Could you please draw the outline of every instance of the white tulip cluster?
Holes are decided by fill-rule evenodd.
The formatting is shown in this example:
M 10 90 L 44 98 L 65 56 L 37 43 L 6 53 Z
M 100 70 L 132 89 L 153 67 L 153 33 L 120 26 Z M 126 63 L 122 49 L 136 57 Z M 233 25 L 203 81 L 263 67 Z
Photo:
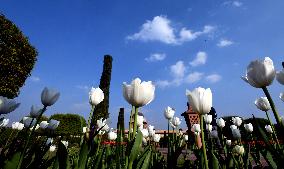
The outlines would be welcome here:
M 21 130 L 24 128 L 24 124 L 19 122 L 13 122 L 12 125 L 12 129 Z

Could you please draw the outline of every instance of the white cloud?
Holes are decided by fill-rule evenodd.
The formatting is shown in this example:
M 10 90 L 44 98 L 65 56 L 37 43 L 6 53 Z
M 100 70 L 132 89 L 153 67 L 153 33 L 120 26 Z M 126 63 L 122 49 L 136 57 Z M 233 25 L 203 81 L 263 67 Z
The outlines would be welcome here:
M 201 31 L 197 31 L 195 32 L 184 27 L 179 31 L 171 25 L 171 21 L 165 16 L 155 16 L 152 21 L 147 20 L 142 26 L 139 32 L 129 36 L 127 36 L 127 39 L 132 40 L 139 40 L 147 42 L 148 41 L 159 41 L 168 44 L 181 44 L 187 41 L 191 41 L 204 34 L 208 34 L 212 32 L 215 28 L 214 26 L 208 25 L 204 26 L 203 30 Z M 174 32 L 179 32 L 178 37 Z
M 240 7 L 244 4 L 242 2 L 238 1 L 234 1 L 233 0 L 232 5 L 236 7 Z
M 225 39 L 222 39 L 218 42 L 217 46 L 220 47 L 226 47 L 232 45 L 234 42 L 230 40 Z
M 206 75 L 206 80 L 210 82 L 211 83 L 215 83 L 221 80 L 222 77 L 218 74 L 212 74 L 207 76 Z
M 201 80 L 203 75 L 203 73 L 198 72 L 195 72 L 188 74 L 185 79 L 185 82 L 190 83 L 194 83 Z
M 31 81 L 35 82 L 39 82 L 40 80 L 40 78 L 36 76 L 32 76 L 30 77 Z
M 166 80 L 159 80 L 155 82 L 155 85 L 159 87 L 164 88 L 172 85 L 172 83 L 170 81 Z
M 199 51 L 196 55 L 195 59 L 189 63 L 190 65 L 194 67 L 197 66 L 205 64 L 207 60 L 207 53 L 202 51 Z
M 164 53 L 154 53 L 152 54 L 147 58 L 144 59 L 148 62 L 150 62 L 161 61 L 165 59 L 166 58 L 166 54 Z
M 173 65 L 172 64 L 170 68 L 171 72 L 175 79 L 177 78 L 181 78 L 184 77 L 184 74 L 186 70 L 186 68 L 183 61 L 177 61 L 179 62 L 175 62 L 177 63 Z
M 82 90 L 88 90 L 92 87 L 90 87 L 86 85 L 78 85 L 76 86 L 75 87 Z

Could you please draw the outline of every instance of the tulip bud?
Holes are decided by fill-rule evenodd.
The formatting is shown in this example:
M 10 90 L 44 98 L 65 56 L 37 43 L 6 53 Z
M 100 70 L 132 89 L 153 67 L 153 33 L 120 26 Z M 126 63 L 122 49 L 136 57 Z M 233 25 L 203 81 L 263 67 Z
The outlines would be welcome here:
M 112 129 L 108 132 L 108 138 L 111 142 L 112 141 L 116 140 L 117 136 L 117 133 L 113 132 Z
M 144 136 L 142 139 L 143 146 L 144 144 L 146 147 L 147 143 L 147 140 Z
M 155 131 L 154 126 L 150 125 L 148 127 L 149 136 L 152 137 L 155 135 Z
M 137 119 L 137 127 L 143 126 L 144 118 L 143 116 L 139 116 L 138 114 Z
M 87 129 L 87 127 L 83 127 L 82 130 L 83 133 L 86 133 Z
M 210 124 L 206 124 L 206 130 L 210 132 L 212 131 L 213 126 Z
M 210 89 L 210 88 L 205 89 L 200 87 L 198 88 L 196 88 L 192 91 L 186 90 L 186 94 L 188 98 L 188 100 L 192 107 L 193 111 L 198 113 L 199 114 L 206 114 L 210 112 L 212 105 L 212 93 Z
M 6 127 L 8 125 L 9 121 L 9 119 L 3 119 L 0 123 L 0 127 Z
M 97 105 L 104 100 L 104 94 L 102 90 L 98 87 L 99 88 L 94 88 L 92 87 L 90 92 L 89 93 L 89 101 L 91 105 L 95 106 Z
M 32 118 L 36 118 L 40 115 L 41 111 L 41 108 L 37 106 L 34 106 L 34 104 L 31 108 L 30 115 Z
M 233 152 L 239 155 L 243 155 L 244 153 L 244 147 L 242 146 L 237 145 L 233 148 Z
M 231 146 L 231 140 L 226 140 L 226 145 Z
M 44 106 L 50 106 L 54 104 L 58 99 L 60 95 L 61 94 L 56 91 L 51 89 L 49 89 L 45 87 L 41 94 L 41 101 Z
M 281 70 L 283 71 L 277 71 L 276 76 L 277 81 L 281 84 L 284 85 L 284 69 Z
M 140 130 L 144 138 L 147 138 L 149 135 L 149 133 L 147 129 L 142 129 Z
M 181 119 L 177 117 L 173 117 L 171 121 L 172 124 L 177 127 L 178 126 L 181 124 Z
M 50 152 L 54 152 L 56 150 L 56 146 L 55 145 L 51 145 L 49 149 Z
M 256 88 L 260 88 L 268 86 L 272 83 L 275 77 L 275 72 L 273 62 L 269 57 L 265 57 L 265 59 L 263 60 L 257 60 L 253 61 L 248 65 L 247 69 L 246 73 L 247 72 L 245 77 L 243 77 L 241 78 L 252 86 Z
M 273 133 L 272 127 L 270 125 L 266 125 L 265 128 L 268 133 Z
M 47 128 L 53 130 L 55 130 L 59 125 L 60 121 L 55 120 L 51 119 L 48 124 Z
M 244 127 L 248 133 L 251 133 L 253 130 L 253 125 L 250 123 L 246 124 L 244 124 Z
M 259 109 L 266 112 L 267 111 L 271 109 L 270 103 L 269 102 L 267 98 L 268 97 L 261 97 L 255 100 L 255 104 L 257 107 Z
M 160 141 L 160 136 L 161 138 L 160 134 L 154 134 L 153 137 L 153 141 L 157 143 Z
M 221 128 L 225 127 L 225 123 L 224 119 L 220 118 L 218 119 L 217 120 L 217 125 Z
M 239 127 L 242 123 L 242 119 L 239 117 L 232 117 L 232 120 L 233 124 Z
M 204 122 L 207 124 L 211 124 L 212 120 L 212 115 L 206 114 L 204 116 Z
M 193 132 L 196 132 L 194 133 L 199 134 L 201 132 L 200 125 L 201 124 L 193 124 L 192 128 Z
M 16 103 L 14 100 L 8 99 L 5 97 L 0 96 L 0 115 L 3 114 L 7 114 L 13 111 L 17 108 L 19 107 L 20 103 Z
M 141 84 L 141 80 L 138 78 L 137 78 L 133 80 L 130 85 L 129 85 L 124 82 L 123 85 L 123 95 L 126 101 L 133 106 L 140 107 L 149 104 L 154 98 L 155 86 L 153 85 L 151 81 L 145 82 L 143 81 Z
M 165 108 L 164 113 L 165 118 L 169 120 L 173 118 L 175 113 L 175 110 L 172 108 L 168 106 L 169 107 Z
M 46 129 L 47 128 L 49 123 L 46 121 L 41 121 L 40 126 L 41 129 Z

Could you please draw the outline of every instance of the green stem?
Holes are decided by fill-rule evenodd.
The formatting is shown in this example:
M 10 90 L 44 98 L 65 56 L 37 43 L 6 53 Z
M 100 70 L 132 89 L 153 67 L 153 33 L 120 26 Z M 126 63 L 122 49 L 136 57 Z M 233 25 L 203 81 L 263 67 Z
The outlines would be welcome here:
M 203 115 L 199 115 L 201 116 L 200 120 L 201 122 L 200 126 L 201 124 L 201 132 L 202 146 L 203 153 L 205 164 L 205 168 L 208 169 L 209 169 L 207 157 L 206 152 L 206 145 L 204 139 L 203 123 L 204 119 L 203 121 Z
M 95 107 L 95 106 L 92 105 L 91 110 L 89 116 L 88 123 L 88 127 L 91 128 L 90 126 L 91 122 L 91 121 Z
M 133 135 L 132 139 L 134 139 L 136 135 L 137 125 L 137 121 L 138 111 L 138 107 L 135 107 L 134 121 Z
M 267 111 L 265 111 L 266 113 L 267 119 L 268 119 L 273 132 L 273 136 L 277 144 L 277 146 L 280 150 L 280 147 L 277 136 L 275 130 L 274 126 L 271 121 L 271 120 Z
M 128 135 L 128 139 L 129 141 L 132 137 L 132 134 L 130 133 L 134 132 L 130 130 L 133 129 L 133 124 L 132 126 L 133 119 L 132 121 L 135 109 L 135 106 L 132 106 L 132 109 L 130 115 L 129 126 Z
M 39 122 L 39 121 L 43 114 L 46 110 L 47 106 L 44 106 L 42 110 L 41 111 L 40 115 L 37 117 L 35 125 L 34 125 L 32 130 L 29 135 L 26 143 L 24 147 L 23 151 L 20 156 L 19 162 L 17 166 L 17 169 L 20 169 L 21 167 L 21 166 L 25 152 L 32 136 L 33 136 L 35 129 Z
M 170 122 L 169 124 L 170 120 L 168 118 L 168 133 L 167 131 L 168 137 L 168 146 L 167 149 L 168 147 L 167 161 L 169 167 L 170 152 L 170 140 L 171 142 L 169 132 L 170 128 L 169 130 L 170 126 Z
M 279 115 L 276 109 L 275 105 L 269 92 L 267 88 L 268 87 L 264 87 L 262 88 L 269 102 L 275 118 L 277 123 L 279 126 L 283 126 L 280 119 Z

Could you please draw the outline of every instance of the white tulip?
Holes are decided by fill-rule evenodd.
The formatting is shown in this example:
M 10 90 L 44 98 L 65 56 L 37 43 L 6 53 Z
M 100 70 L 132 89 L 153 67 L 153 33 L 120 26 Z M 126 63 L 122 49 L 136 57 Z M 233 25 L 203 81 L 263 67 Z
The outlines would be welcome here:
M 253 125 L 250 123 L 246 124 L 244 124 L 244 127 L 248 133 L 251 133 L 253 130 Z
M 212 115 L 206 114 L 204 116 L 204 122 L 207 124 L 211 124 L 212 120 Z
M 142 129 L 140 130 L 144 138 L 147 138 L 149 136 L 149 132 L 148 129 Z
M 211 124 L 206 124 L 206 130 L 210 132 L 212 131 L 213 127 Z
M 98 120 L 97 121 L 97 125 L 98 129 L 103 128 L 100 130 L 106 131 L 106 133 L 109 129 L 108 123 L 107 125 L 106 123 L 106 119 L 102 120 L 104 119 L 102 118 Z
M 143 146 L 144 144 L 146 147 L 147 143 L 147 140 L 144 136 L 142 139 Z
M 94 88 L 92 87 L 90 92 L 89 93 L 89 101 L 91 105 L 95 106 L 97 105 L 104 100 L 104 94 L 102 90 L 98 87 L 99 88 Z
M 159 142 L 161 137 L 160 134 L 154 134 L 153 137 L 153 141 L 157 143 Z
M 6 127 L 8 125 L 9 121 L 9 119 L 3 119 L 0 125 L 0 127 Z
M 36 123 L 36 119 L 35 119 L 28 117 L 24 117 L 23 120 L 24 125 L 26 128 L 31 127 L 33 127 Z
M 232 117 L 232 120 L 233 124 L 239 127 L 242 123 L 242 119 L 239 117 Z
M 30 115 L 32 118 L 36 118 L 40 115 L 41 111 L 41 108 L 37 106 L 34 106 L 34 104 L 31 108 Z
M 56 150 L 56 146 L 55 145 L 51 145 L 49 149 L 50 152 L 54 152 Z
M 181 119 L 177 117 L 173 117 L 171 120 L 171 123 L 175 126 L 177 127 L 178 126 L 181 124 Z
M 83 133 L 86 133 L 87 129 L 87 127 L 83 127 L 82 130 Z
M 206 114 L 210 112 L 212 105 L 212 94 L 210 88 L 205 89 L 200 87 L 199 87 L 197 88 L 196 88 L 192 91 L 186 90 L 186 94 L 189 102 L 192 107 L 193 111 L 198 113 L 201 114 Z
M 141 80 L 138 78 L 137 78 L 133 80 L 130 85 L 129 85 L 124 82 L 123 85 L 123 95 L 126 101 L 133 106 L 140 107 L 148 104 L 154 99 L 155 91 L 155 87 L 152 83 L 151 81 L 145 82 L 144 80 L 141 84 Z
M 260 88 L 268 86 L 272 83 L 275 77 L 275 72 L 273 62 L 269 57 L 265 57 L 265 59 L 263 60 L 256 60 L 251 62 L 248 66 L 246 72 L 246 76 L 244 77 L 241 78 L 252 86 L 258 88 Z
M 12 129 L 21 130 L 24 128 L 24 124 L 19 122 L 13 122 L 12 125 Z
M 175 110 L 172 108 L 168 106 L 168 107 L 165 108 L 164 113 L 165 118 L 169 120 L 173 118 L 175 113 Z
M 148 127 L 149 136 L 152 137 L 155 135 L 155 131 L 154 126 L 150 125 Z
M 144 118 L 143 116 L 139 116 L 138 114 L 137 119 L 137 127 L 143 126 Z
M 48 124 L 47 128 L 53 130 L 54 130 L 59 126 L 60 122 L 60 121 L 55 120 L 51 119 Z
M 280 93 L 279 99 L 280 98 L 284 103 L 284 92 Z
M 17 108 L 19 107 L 20 103 L 16 103 L 14 100 L 10 99 L 8 99 L 5 97 L 0 96 L 0 115 L 3 114 L 7 114 L 13 111 Z
M 184 135 L 183 138 L 183 139 L 186 143 L 188 140 L 188 135 Z
M 266 125 L 265 128 L 268 133 L 273 133 L 273 131 L 271 125 Z
M 225 127 L 225 123 L 224 119 L 220 118 L 218 119 L 217 120 L 217 125 L 221 128 Z
M 244 147 L 242 146 L 237 145 L 233 148 L 233 152 L 234 152 L 239 155 L 243 155 L 244 153 Z
M 232 129 L 232 134 L 234 139 L 241 139 L 241 134 L 239 129 Z
M 192 129 L 195 134 L 199 134 L 201 131 L 200 124 L 193 124 Z
M 271 109 L 270 103 L 269 102 L 267 98 L 268 97 L 261 97 L 255 100 L 255 104 L 257 107 L 259 109 L 266 112 L 267 111 Z
M 46 121 L 41 121 L 40 126 L 41 129 L 46 129 L 47 128 L 49 123 Z
M 108 139 L 112 141 L 116 140 L 117 137 L 117 133 L 113 132 L 112 129 L 108 132 Z
M 284 85 L 284 69 L 281 70 L 283 71 L 277 71 L 276 76 L 277 81 L 281 84 Z
M 231 125 L 230 128 L 231 130 L 236 129 L 237 129 L 237 126 L 235 125 Z
M 231 146 L 231 140 L 226 140 L 226 145 Z
M 67 142 L 69 141 L 61 141 L 66 148 L 67 148 L 69 143 Z
M 52 89 L 47 88 L 45 87 L 41 94 L 41 101 L 44 106 L 50 106 L 54 104 L 58 99 L 60 95 L 60 93 Z

